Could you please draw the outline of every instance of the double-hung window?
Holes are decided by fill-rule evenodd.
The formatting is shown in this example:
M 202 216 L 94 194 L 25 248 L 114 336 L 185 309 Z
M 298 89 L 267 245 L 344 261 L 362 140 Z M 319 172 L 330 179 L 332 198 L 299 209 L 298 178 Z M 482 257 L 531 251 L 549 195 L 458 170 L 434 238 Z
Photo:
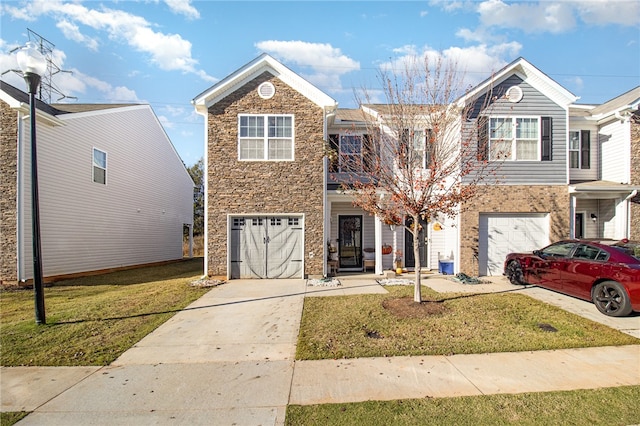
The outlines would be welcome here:
M 590 131 L 569 131 L 569 160 L 570 168 L 575 169 L 590 169 Z
M 101 184 L 106 184 L 107 158 L 107 153 L 98 149 L 94 148 L 93 151 L 93 182 Z
M 489 120 L 489 151 L 491 160 L 532 161 L 540 160 L 541 145 L 540 128 L 540 117 L 491 117 Z
M 339 150 L 339 164 L 341 172 L 355 172 L 362 171 L 363 167 L 363 139 L 362 135 L 342 134 L 344 135 L 340 135 Z
M 293 160 L 294 152 L 293 115 L 270 115 L 248 114 L 239 116 L 239 130 L 238 153 L 239 160 L 259 161 L 264 160 L 268 161 L 289 160 Z

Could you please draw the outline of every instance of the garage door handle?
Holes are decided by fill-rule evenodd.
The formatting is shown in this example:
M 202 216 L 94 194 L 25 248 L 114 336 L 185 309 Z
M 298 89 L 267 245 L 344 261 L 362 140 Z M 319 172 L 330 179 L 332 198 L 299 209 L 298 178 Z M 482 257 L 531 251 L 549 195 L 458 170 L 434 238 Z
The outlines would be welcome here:
M 265 245 L 266 244 L 270 242 L 270 238 L 268 237 L 264 237 L 263 241 Z

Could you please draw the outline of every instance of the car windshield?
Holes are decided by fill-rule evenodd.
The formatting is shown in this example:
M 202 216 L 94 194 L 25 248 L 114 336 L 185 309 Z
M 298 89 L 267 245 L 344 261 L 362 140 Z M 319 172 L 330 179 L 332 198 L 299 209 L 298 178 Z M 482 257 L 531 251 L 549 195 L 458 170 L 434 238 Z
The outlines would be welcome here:
M 624 241 L 626 242 L 620 242 L 613 245 L 611 247 L 621 251 L 624 253 L 629 255 L 639 260 L 640 260 L 640 242 Z
M 577 243 L 574 242 L 559 242 L 545 248 L 540 252 L 543 256 L 566 257 L 568 257 L 570 253 Z

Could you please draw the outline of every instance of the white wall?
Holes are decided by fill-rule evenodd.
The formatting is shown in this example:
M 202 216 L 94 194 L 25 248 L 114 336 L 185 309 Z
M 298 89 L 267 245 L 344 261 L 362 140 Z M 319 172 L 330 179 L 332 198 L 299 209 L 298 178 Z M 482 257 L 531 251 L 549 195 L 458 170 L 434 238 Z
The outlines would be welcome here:
M 630 124 L 619 120 L 615 120 L 601 127 L 598 136 L 601 150 L 602 168 L 602 180 L 612 181 L 618 183 L 629 183 L 630 175 Z
M 43 271 L 48 276 L 142 264 L 182 258 L 182 242 L 183 224 L 193 224 L 193 184 L 182 162 L 150 107 L 143 105 L 92 112 L 59 115 L 66 125 L 58 127 L 39 125 L 37 129 Z M 32 278 L 30 178 L 28 172 L 24 177 L 25 184 L 20 230 L 22 236 L 21 253 L 23 272 L 21 279 Z M 107 185 L 94 183 L 92 176 L 92 156 L 94 147 L 107 153 Z M 30 150 L 25 142 L 21 151 L 23 170 L 30 170 Z M 29 141 L 28 125 L 26 131 L 23 141 Z

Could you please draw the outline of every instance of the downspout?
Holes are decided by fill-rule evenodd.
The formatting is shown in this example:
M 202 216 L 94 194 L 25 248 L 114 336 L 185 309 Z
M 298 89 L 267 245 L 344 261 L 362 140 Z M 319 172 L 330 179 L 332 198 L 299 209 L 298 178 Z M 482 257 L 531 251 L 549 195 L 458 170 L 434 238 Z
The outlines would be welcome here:
M 628 201 L 634 198 L 638 194 L 638 190 L 633 190 L 625 199 L 627 209 L 626 218 L 626 227 L 625 236 L 627 239 L 631 238 L 631 203 Z
M 328 165 L 328 159 L 326 155 L 323 155 L 323 178 L 322 182 L 323 188 L 322 187 L 323 201 L 323 245 L 323 277 L 328 277 L 328 267 L 327 263 L 329 254 L 326 242 L 330 240 L 330 228 L 326 225 L 330 214 L 328 211 L 327 198 L 327 187 Z M 323 145 L 328 138 L 327 119 L 327 108 L 323 107 Z M 324 146 L 322 148 L 324 152 Z

